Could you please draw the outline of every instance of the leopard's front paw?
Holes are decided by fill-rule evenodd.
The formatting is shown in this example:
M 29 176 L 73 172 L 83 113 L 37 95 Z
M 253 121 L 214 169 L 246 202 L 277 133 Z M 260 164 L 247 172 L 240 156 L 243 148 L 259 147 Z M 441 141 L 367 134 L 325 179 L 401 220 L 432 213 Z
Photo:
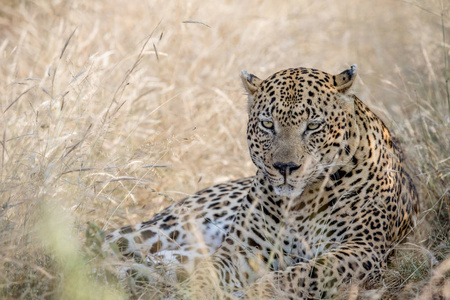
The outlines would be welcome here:
M 247 287 L 243 292 L 243 296 L 238 298 L 243 299 L 247 299 L 251 300 L 255 299 L 280 299 L 279 295 L 276 294 L 276 277 L 272 274 L 265 275 L 256 282 Z

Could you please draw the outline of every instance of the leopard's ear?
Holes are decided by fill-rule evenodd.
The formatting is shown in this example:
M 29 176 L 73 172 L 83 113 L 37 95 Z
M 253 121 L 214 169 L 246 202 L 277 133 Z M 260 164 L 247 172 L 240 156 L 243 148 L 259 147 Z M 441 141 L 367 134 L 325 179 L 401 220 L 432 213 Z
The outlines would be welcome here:
M 261 79 L 260 79 L 256 76 L 252 74 L 248 74 L 246 70 L 242 70 L 241 73 L 241 77 L 245 90 L 248 92 L 249 96 L 249 97 L 253 95 L 256 92 L 260 85 L 262 81 Z
M 352 85 L 356 77 L 357 73 L 357 65 L 355 64 L 353 65 L 352 65 L 350 69 L 346 70 L 339 74 L 333 76 L 334 82 L 334 84 L 337 90 L 343 93 L 347 91 Z

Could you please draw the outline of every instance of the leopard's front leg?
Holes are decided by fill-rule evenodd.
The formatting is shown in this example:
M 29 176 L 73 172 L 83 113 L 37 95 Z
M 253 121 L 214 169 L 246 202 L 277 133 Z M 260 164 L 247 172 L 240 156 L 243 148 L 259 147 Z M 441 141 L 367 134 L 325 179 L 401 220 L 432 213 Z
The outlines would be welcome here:
M 291 266 L 282 271 L 273 272 L 264 276 L 254 284 L 247 288 L 245 296 L 248 299 L 327 299 L 336 295 L 340 286 L 347 284 L 361 284 L 369 278 L 378 275 L 382 269 L 385 262 L 385 257 L 381 253 L 385 251 L 373 251 L 373 245 L 362 245 L 354 242 L 352 243 L 345 243 L 338 248 L 317 258 Z
M 236 290 L 235 286 L 239 286 L 239 282 L 235 282 L 230 286 L 224 286 L 224 282 L 230 281 L 230 273 L 233 274 L 235 270 L 228 269 L 233 265 L 224 266 L 224 264 L 229 264 L 229 260 L 222 260 L 217 257 L 205 259 L 195 267 L 194 274 L 181 284 L 176 297 L 178 299 L 207 299 L 224 300 L 239 299 L 232 293 Z

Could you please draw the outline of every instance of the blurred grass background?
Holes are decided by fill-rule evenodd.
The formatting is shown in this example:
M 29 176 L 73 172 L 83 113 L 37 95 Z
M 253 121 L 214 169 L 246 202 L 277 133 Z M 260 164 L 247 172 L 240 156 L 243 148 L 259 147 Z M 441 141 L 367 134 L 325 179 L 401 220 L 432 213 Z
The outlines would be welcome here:
M 440 290 L 450 298 L 448 273 L 449 239 L 450 125 L 449 112 L 450 4 L 447 0 L 401 1 L 248 1 L 169 1 L 1 0 L 0 9 L 0 299 L 121 299 L 131 297 L 128 291 L 110 277 L 88 275 L 104 267 L 84 250 L 84 231 L 94 223 L 107 231 L 124 224 L 134 224 L 147 219 L 172 202 L 205 186 L 254 174 L 255 169 L 248 156 L 245 134 L 246 100 L 240 84 L 239 71 L 245 69 L 263 78 L 283 68 L 305 66 L 337 74 L 356 62 L 360 70 L 354 92 L 372 108 L 401 140 L 421 195 L 422 211 L 414 236 L 395 252 L 385 279 L 378 284 L 376 296 L 382 299 L 427 299 L 429 291 Z

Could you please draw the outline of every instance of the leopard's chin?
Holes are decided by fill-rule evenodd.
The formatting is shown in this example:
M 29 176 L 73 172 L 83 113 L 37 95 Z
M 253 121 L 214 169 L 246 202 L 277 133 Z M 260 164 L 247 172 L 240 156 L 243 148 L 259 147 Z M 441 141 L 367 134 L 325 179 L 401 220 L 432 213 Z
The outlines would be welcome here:
M 302 187 L 298 187 L 291 185 L 287 183 L 282 184 L 277 186 L 273 186 L 275 194 L 279 195 L 277 196 L 285 197 L 290 199 L 294 199 L 300 196 L 304 190 L 304 188 Z

